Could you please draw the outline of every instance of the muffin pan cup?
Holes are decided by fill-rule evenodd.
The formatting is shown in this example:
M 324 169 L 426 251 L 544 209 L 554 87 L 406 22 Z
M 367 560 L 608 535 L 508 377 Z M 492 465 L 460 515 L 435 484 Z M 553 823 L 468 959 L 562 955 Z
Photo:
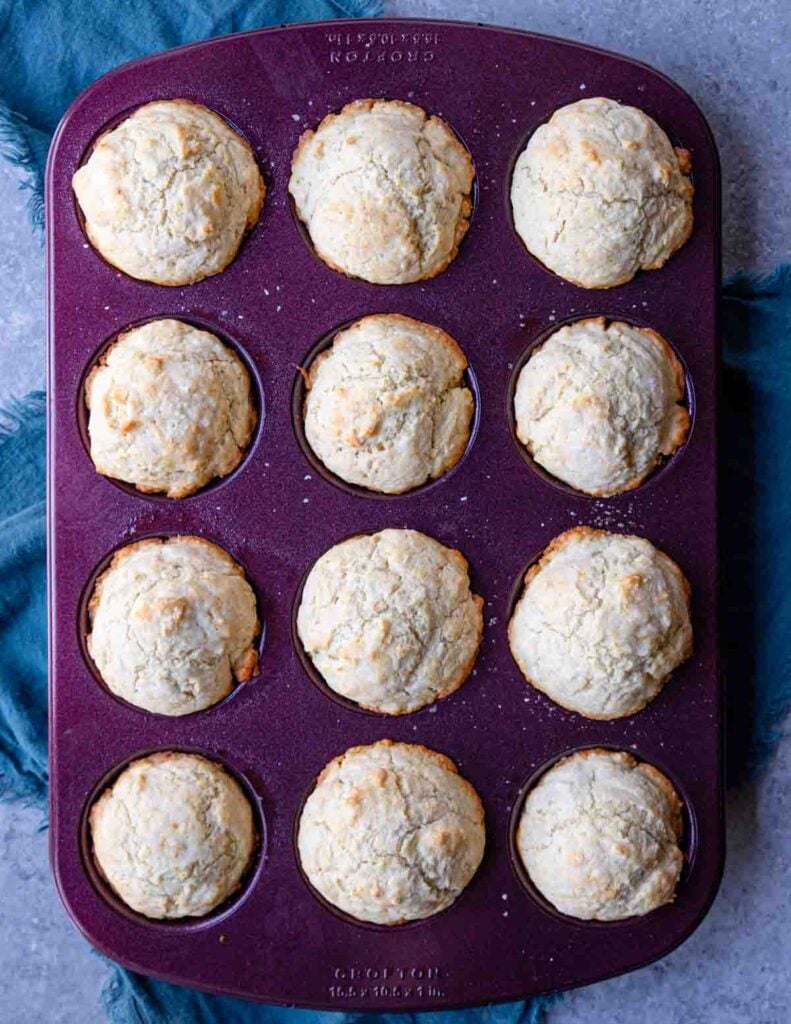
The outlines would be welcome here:
M 132 970 L 206 990 L 301 1006 L 343 1010 L 426 1010 L 515 999 L 606 978 L 650 962 L 677 946 L 701 921 L 716 892 L 723 862 L 722 699 L 717 651 L 716 388 L 718 367 L 719 175 L 715 146 L 699 108 L 671 81 L 639 63 L 576 44 L 519 32 L 446 22 L 377 20 L 321 23 L 247 33 L 194 45 L 128 64 L 97 81 L 69 108 L 51 150 L 47 178 L 49 318 L 49 527 L 51 854 L 58 889 L 71 917 L 95 947 Z M 292 602 L 308 567 L 329 547 L 349 534 L 410 526 L 464 552 L 474 589 L 486 599 L 484 638 L 475 669 L 461 689 L 432 707 L 400 718 L 358 713 L 331 701 L 307 676 L 293 645 Z M 293 842 L 295 818 L 316 774 L 345 748 L 386 738 L 421 743 L 450 755 L 481 796 L 486 811 L 487 849 L 480 869 L 456 905 L 436 917 L 405 927 L 373 930 L 336 914 L 313 896 L 301 874 Z M 450 268 L 431 281 L 396 287 L 371 285 L 333 272 L 313 254 L 297 227 L 287 192 L 290 157 L 302 131 L 351 100 L 370 96 L 404 98 L 444 117 L 471 149 L 478 173 L 478 201 L 467 236 Z M 555 535 L 580 523 L 644 535 L 678 562 L 692 584 L 695 653 L 648 708 L 631 718 L 597 723 L 560 709 L 524 682 L 507 646 L 507 616 L 521 572 Z M 693 154 L 695 228 L 691 240 L 664 267 L 608 292 L 584 291 L 556 277 L 528 255 L 513 229 L 508 200 L 511 168 L 528 135 L 560 105 L 602 94 L 642 108 Z M 190 287 L 167 288 L 132 280 L 108 266 L 87 242 L 76 214 L 69 181 L 91 141 L 122 112 L 162 96 L 194 99 L 223 114 L 251 141 L 269 189 L 260 221 L 227 271 Z M 395 311 L 438 325 L 458 339 L 477 375 L 480 422 L 476 438 L 458 469 L 437 483 L 395 501 L 352 494 L 321 477 L 308 462 L 292 429 L 291 398 L 298 365 L 319 339 L 353 318 Z M 80 602 L 87 580 L 110 551 L 145 534 L 196 533 L 218 543 L 244 566 L 261 603 L 267 638 L 259 675 L 214 709 L 181 719 L 152 716 L 112 699 L 91 673 L 80 643 Z M 266 407 L 266 427 L 239 470 L 220 486 L 182 502 L 138 496 L 97 475 L 84 448 L 77 415 L 79 382 L 101 342 L 131 324 L 160 315 L 185 316 L 234 339 L 259 370 Z M 526 465 L 511 436 L 505 399 L 513 367 L 537 337 L 566 319 L 600 314 L 649 325 L 671 340 L 684 362 L 696 396 L 694 429 L 685 448 L 646 487 L 600 501 L 550 485 Z M 527 779 L 559 754 L 594 745 L 622 748 L 656 765 L 675 782 L 686 807 L 688 863 L 674 903 L 642 918 L 594 927 L 551 913 L 527 893 L 512 863 L 510 816 Z M 151 748 L 191 749 L 225 764 L 248 781 L 260 799 L 267 843 L 243 897 L 205 921 L 160 925 L 120 911 L 86 867 L 83 816 L 101 778 Z

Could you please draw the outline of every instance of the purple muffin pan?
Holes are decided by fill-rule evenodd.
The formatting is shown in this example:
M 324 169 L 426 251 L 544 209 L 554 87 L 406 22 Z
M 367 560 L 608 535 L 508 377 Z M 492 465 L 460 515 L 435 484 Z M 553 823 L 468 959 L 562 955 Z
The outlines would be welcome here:
M 131 63 L 100 79 L 70 107 L 51 150 L 47 181 L 49 304 L 49 551 L 51 782 L 51 855 L 59 892 L 73 920 L 94 946 L 129 969 L 202 989 L 286 1004 L 348 1010 L 417 1010 L 509 1000 L 602 979 L 648 963 L 677 946 L 701 921 L 717 890 L 723 859 L 721 691 L 717 653 L 715 404 L 718 358 L 719 188 L 717 152 L 702 114 L 678 86 L 644 65 L 578 44 L 507 30 L 445 22 L 384 20 L 320 23 L 253 32 L 201 43 Z M 294 602 L 307 568 L 330 546 L 349 535 L 388 527 L 414 527 L 460 549 L 470 560 L 473 588 L 485 598 L 485 634 L 475 671 L 459 691 L 429 709 L 398 718 L 362 713 L 329 698 L 306 673 L 291 637 Z M 301 876 L 294 845 L 295 817 L 319 770 L 340 751 L 386 737 L 422 743 L 450 755 L 481 795 L 486 811 L 487 849 L 481 868 L 456 905 L 431 920 L 389 930 L 351 923 L 319 901 Z M 505 629 L 525 567 L 557 533 L 581 523 L 644 535 L 676 559 L 692 583 L 695 653 L 646 711 L 616 722 L 593 722 L 560 709 L 525 683 L 509 653 Z M 410 100 L 447 119 L 473 154 L 478 176 L 476 210 L 457 259 L 435 280 L 399 287 L 375 286 L 334 273 L 313 254 L 295 219 L 287 193 L 290 158 L 301 132 L 350 100 L 372 95 Z M 529 256 L 512 228 L 508 195 L 512 165 L 530 133 L 561 105 L 600 94 L 646 109 L 693 158 L 696 224 L 690 242 L 662 268 L 611 291 L 585 291 L 562 281 Z M 69 183 L 93 139 L 122 114 L 162 96 L 194 98 L 222 114 L 249 139 L 267 179 L 268 195 L 260 221 L 227 271 L 193 286 L 173 289 L 134 281 L 108 266 L 86 242 Z M 407 496 L 382 499 L 342 489 L 308 462 L 291 419 L 297 368 L 327 333 L 358 316 L 392 310 L 444 327 L 462 344 L 477 382 L 479 425 L 465 458 L 448 476 Z M 248 571 L 265 623 L 260 675 L 214 708 L 179 720 L 150 715 L 116 700 L 98 682 L 83 653 L 84 604 L 94 572 L 114 549 L 144 536 L 197 533 L 223 545 Z M 527 464 L 511 433 L 507 400 L 513 371 L 529 346 L 560 321 L 598 314 L 654 327 L 676 345 L 694 392 L 694 423 L 688 444 L 640 489 L 620 497 L 596 501 L 554 485 Z M 128 325 L 155 316 L 185 317 L 207 325 L 243 351 L 254 369 L 263 421 L 253 448 L 232 477 L 183 502 L 140 496 L 97 475 L 84 448 L 80 382 L 100 347 Z M 592 744 L 623 748 L 661 768 L 676 784 L 686 806 L 686 866 L 675 903 L 639 919 L 609 925 L 583 924 L 554 913 L 531 891 L 512 858 L 511 823 L 526 782 L 560 754 Z M 149 922 L 118 904 L 91 866 L 85 814 L 99 788 L 128 760 L 158 747 L 201 751 L 240 776 L 256 804 L 262 840 L 256 862 L 237 897 L 206 919 L 172 923 Z

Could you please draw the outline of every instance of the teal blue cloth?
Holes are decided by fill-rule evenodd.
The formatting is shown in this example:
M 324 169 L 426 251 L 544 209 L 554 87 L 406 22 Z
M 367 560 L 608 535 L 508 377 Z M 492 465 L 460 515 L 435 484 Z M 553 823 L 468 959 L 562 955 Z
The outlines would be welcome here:
M 102 1003 L 112 1024 L 233 1024 L 542 1024 L 545 1009 L 559 997 L 543 997 L 526 1004 L 521 1002 L 496 1005 L 474 1010 L 425 1012 L 408 1014 L 375 1014 L 324 1012 L 255 1005 L 236 999 L 206 996 L 188 989 L 154 981 L 116 968 L 113 977 L 103 988 Z
M 23 187 L 30 192 L 30 213 L 37 228 L 43 228 L 43 186 L 46 157 L 51 137 L 68 103 L 101 74 L 129 60 L 192 41 L 282 23 L 377 15 L 382 12 L 382 0 L 0 0 L 0 153 L 24 170 Z
M 791 266 L 762 279 L 740 276 L 729 282 L 723 299 L 724 363 L 721 402 L 721 439 L 722 641 L 728 690 L 728 770 L 730 783 L 742 781 L 766 763 L 780 737 L 782 720 L 791 702 L 789 663 L 791 550 L 788 527 L 791 516 L 791 449 L 786 436 L 791 413 Z M 4 428 L 0 438 L 0 793 L 43 801 L 46 789 L 45 453 L 45 400 L 40 392 L 0 412 Z M 102 994 L 104 1005 L 113 1024 L 333 1024 L 362 1020 L 362 1015 L 326 1014 L 257 1006 L 230 999 L 210 997 L 116 969 Z M 531 1004 L 510 1004 L 478 1011 L 431 1014 L 431 1024 L 536 1024 L 547 1002 L 538 999 Z M 368 1015 L 368 1024 L 396 1024 L 394 1015 Z
M 35 393 L 0 410 L 0 799 L 19 798 L 43 803 L 46 797 L 47 769 L 46 532 L 45 484 L 46 468 L 45 423 L 46 405 L 43 393 Z
M 720 638 L 726 682 L 728 782 L 732 785 L 745 781 L 766 763 L 782 735 L 782 723 L 791 703 L 791 538 L 791 447 L 788 428 L 791 421 L 791 265 L 784 265 L 765 278 L 739 274 L 726 285 L 722 309 L 724 360 L 720 400 L 719 447 L 721 590 Z

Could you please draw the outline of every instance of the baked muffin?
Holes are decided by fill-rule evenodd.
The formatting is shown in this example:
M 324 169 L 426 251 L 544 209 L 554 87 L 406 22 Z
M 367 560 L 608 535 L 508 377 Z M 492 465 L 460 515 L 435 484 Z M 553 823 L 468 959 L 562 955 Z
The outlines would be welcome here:
M 184 498 L 218 477 L 225 476 L 237 467 L 253 434 L 257 419 L 247 370 L 239 357 L 212 334 L 175 319 L 155 320 L 125 332 L 104 353 L 86 380 L 85 398 L 89 413 L 88 427 L 92 460 L 99 473 L 134 485 L 143 493 L 165 492 L 171 498 Z
M 584 288 L 609 288 L 628 282 L 638 270 L 657 269 L 690 238 L 693 220 L 689 152 L 673 148 L 664 131 L 643 111 L 600 96 L 564 106 L 534 132 L 517 161 L 512 179 L 511 196 L 515 227 L 529 251 L 556 274 Z
M 555 332 L 531 356 L 520 373 L 513 401 L 517 435 L 537 463 L 558 479 L 587 494 L 607 497 L 637 487 L 665 457 L 669 456 L 686 440 L 691 419 L 683 404 L 685 388 L 684 371 L 669 344 L 657 332 L 599 318 L 580 320 Z
M 563 759 L 546 772 L 527 796 L 517 831 L 517 851 L 534 886 L 560 912 L 582 920 L 612 921 L 645 914 L 673 900 L 684 858 L 678 844 L 682 834 L 682 804 L 670 781 L 653 766 L 635 761 L 628 753 L 589 748 Z
M 443 474 L 457 462 L 467 446 L 475 401 L 462 378 L 468 362 L 455 340 L 438 328 L 398 314 L 379 314 L 362 318 L 336 336 L 331 347 L 316 358 L 305 373 L 307 392 L 304 409 L 305 436 L 314 452 L 330 471 L 349 483 L 387 494 L 400 494 Z
M 89 653 L 106 686 L 123 700 L 149 711 L 174 717 L 205 709 L 228 695 L 236 681 L 248 681 L 257 671 L 257 652 L 254 644 L 259 631 L 255 596 L 241 568 L 221 547 L 195 536 L 176 536 L 163 540 L 151 537 L 120 549 L 96 582 L 89 604 L 91 631 L 86 641 Z
M 692 631 L 689 614 L 690 586 L 676 563 L 645 539 L 580 526 L 556 537 L 526 574 L 524 589 L 509 624 L 510 649 L 525 678 L 554 702 L 587 718 L 607 720 L 623 717 L 639 711 L 658 694 L 672 672 L 692 653 Z
M 470 592 L 467 562 L 460 553 L 415 530 L 387 529 L 375 534 L 355 536 L 332 547 L 317 561 L 306 578 L 297 617 L 297 632 L 308 657 L 331 689 L 367 709 L 388 714 L 410 713 L 460 688 L 473 666 L 483 631 L 482 599 Z
M 223 270 L 234 259 L 245 233 L 257 222 L 265 194 L 265 185 L 249 145 L 222 117 L 202 105 L 180 99 L 149 102 L 97 140 L 86 163 L 75 172 L 72 183 L 90 241 L 106 261 L 131 277 L 164 285 L 178 286 L 193 283 Z
M 254 852 L 256 838 L 250 805 L 239 784 L 217 764 L 193 753 L 160 752 L 132 762 L 92 806 L 89 819 L 94 858 L 101 874 L 125 904 L 146 917 L 160 919 L 203 916 L 213 910 L 237 890 Z
M 316 786 L 305 803 L 299 823 L 298 848 L 302 868 L 309 882 L 329 903 L 360 920 L 389 926 L 432 916 L 451 905 L 470 882 L 482 859 L 485 842 L 484 814 L 480 799 L 472 786 L 459 775 L 451 759 L 426 747 L 383 740 L 370 746 L 353 747 L 327 765 L 318 778 Z
M 412 104 L 395 100 L 365 99 L 349 103 L 339 113 L 326 116 L 315 131 L 304 132 L 294 153 L 289 187 L 299 218 L 305 225 L 318 255 L 332 268 L 373 283 L 402 284 L 429 278 L 443 271 L 454 258 L 469 225 L 474 168 L 469 155 L 448 124 Z

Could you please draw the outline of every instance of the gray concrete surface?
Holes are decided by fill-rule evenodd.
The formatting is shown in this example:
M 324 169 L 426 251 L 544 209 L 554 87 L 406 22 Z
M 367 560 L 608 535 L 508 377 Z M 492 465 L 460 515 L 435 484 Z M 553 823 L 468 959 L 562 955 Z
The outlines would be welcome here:
M 790 63 L 786 44 L 791 35 L 791 7 L 783 0 L 722 0 L 666 0 L 661 5 L 648 0 L 548 0 L 531 4 L 518 0 L 394 0 L 387 10 L 403 16 L 450 17 L 511 25 L 579 39 L 641 58 L 671 75 L 698 100 L 714 128 L 723 161 L 725 229 L 724 270 L 765 269 L 790 256 L 791 202 Z M 791 915 L 791 743 L 787 737 L 761 781 L 728 795 L 729 858 L 720 895 L 703 925 L 684 946 L 657 964 L 627 976 L 568 994 L 550 1012 L 548 1024 L 608 1024 L 615 1020 L 639 1020 L 645 1024 L 785 1024 L 791 1017 L 791 948 L 787 936 Z M 104 1018 L 97 997 L 106 969 L 73 929 L 59 905 L 48 872 L 45 832 L 39 831 L 41 813 L 15 805 L 0 805 L 0 1024 L 99 1024 Z M 43 384 L 44 321 L 43 253 L 29 231 L 15 172 L 0 164 L 0 401 Z

